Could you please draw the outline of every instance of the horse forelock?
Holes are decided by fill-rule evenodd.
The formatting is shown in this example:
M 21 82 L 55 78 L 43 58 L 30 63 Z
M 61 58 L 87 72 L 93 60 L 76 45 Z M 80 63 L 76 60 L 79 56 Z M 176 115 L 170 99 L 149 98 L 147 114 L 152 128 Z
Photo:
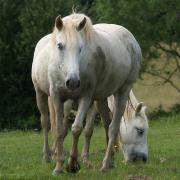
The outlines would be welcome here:
M 126 102 L 126 106 L 123 117 L 124 117 L 124 121 L 126 124 L 126 121 L 130 121 L 134 119 L 135 115 L 136 108 L 138 104 L 138 102 L 136 98 L 132 92 L 131 90 L 127 103 Z M 142 109 L 140 113 L 142 123 L 141 121 L 141 124 L 147 125 L 148 127 L 148 123 L 146 113 L 145 111 L 146 107 L 144 107 L 146 106 L 142 107 Z
M 83 35 L 84 33 L 85 42 L 88 43 L 91 41 L 91 38 L 93 34 L 93 28 L 92 23 L 90 18 L 83 14 L 74 13 L 70 15 L 65 17 L 62 19 L 63 23 L 63 27 L 62 30 L 64 33 L 66 37 L 65 37 L 69 43 L 73 43 L 74 40 L 77 33 L 77 29 L 76 29 L 78 25 L 83 19 L 84 17 L 86 18 L 86 22 L 85 26 L 82 30 Z M 59 31 L 56 27 L 54 27 L 52 35 L 52 40 L 54 44 L 56 41 L 56 37 Z

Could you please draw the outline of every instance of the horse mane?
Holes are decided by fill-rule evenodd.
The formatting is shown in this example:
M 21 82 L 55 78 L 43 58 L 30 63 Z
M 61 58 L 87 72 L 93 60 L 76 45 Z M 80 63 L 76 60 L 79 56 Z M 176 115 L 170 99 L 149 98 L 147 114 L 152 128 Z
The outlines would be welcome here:
M 73 10 L 73 13 L 70 15 L 63 18 L 62 18 L 64 26 L 65 26 L 65 31 L 69 33 L 66 33 L 70 35 L 72 34 L 71 32 L 75 30 L 78 25 L 83 19 L 84 17 L 86 18 L 86 22 L 85 26 L 82 30 L 81 32 L 83 32 L 86 43 L 90 43 L 90 42 L 92 38 L 93 30 L 93 26 L 90 18 L 84 14 L 79 13 L 75 13 Z M 55 44 L 55 38 L 59 30 L 54 26 L 54 28 L 52 34 L 52 40 Z
M 123 114 L 125 122 L 126 120 L 130 120 L 133 116 L 134 113 L 136 109 L 136 107 L 138 103 L 137 99 L 136 99 L 132 93 L 132 90 L 129 95 L 128 99 L 126 103 L 126 107 L 124 112 L 124 116 Z

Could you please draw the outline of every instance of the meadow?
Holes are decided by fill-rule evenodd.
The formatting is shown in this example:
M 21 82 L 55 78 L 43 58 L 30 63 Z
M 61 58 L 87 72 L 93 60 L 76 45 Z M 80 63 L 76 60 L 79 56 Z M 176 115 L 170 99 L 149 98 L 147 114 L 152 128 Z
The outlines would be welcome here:
M 65 171 L 60 176 L 56 177 L 52 176 L 52 171 L 55 165 L 53 161 L 47 164 L 42 161 L 42 143 L 43 141 L 42 132 L 26 131 L 27 132 L 20 131 L 0 132 L 0 180 L 17 179 L 44 179 L 42 180 L 51 179 L 76 179 L 81 180 L 91 179 L 96 180 L 102 179 L 121 180 L 151 180 L 149 179 L 168 180 L 180 179 L 180 120 L 180 114 L 169 117 L 162 117 L 158 119 L 150 121 L 150 126 L 148 138 L 149 150 L 149 158 L 147 163 L 125 163 L 121 152 L 117 152 L 115 155 L 115 168 L 105 174 L 99 171 L 105 150 L 105 135 L 104 130 L 101 125 L 100 125 L 95 128 L 92 140 L 90 161 L 91 161 L 90 166 L 84 166 L 81 161 L 81 170 L 76 174 L 70 174 Z M 65 151 L 66 163 L 68 157 L 71 144 L 71 133 L 69 133 L 65 141 Z M 83 137 L 81 134 L 79 149 L 82 149 Z

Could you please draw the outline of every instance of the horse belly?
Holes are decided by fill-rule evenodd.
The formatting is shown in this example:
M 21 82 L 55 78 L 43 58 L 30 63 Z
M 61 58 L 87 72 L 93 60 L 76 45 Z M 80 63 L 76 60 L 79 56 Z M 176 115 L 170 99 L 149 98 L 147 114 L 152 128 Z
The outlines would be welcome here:
M 116 78 L 108 79 L 110 80 L 103 83 L 102 81 L 100 84 L 99 84 L 95 92 L 95 97 L 96 99 L 100 99 L 105 98 L 113 94 L 121 88 L 124 83 L 126 79 L 119 77 L 120 78 L 114 77 Z
M 101 74 L 96 86 L 96 88 L 95 95 L 97 99 L 104 98 L 105 98 L 111 95 L 117 91 L 123 86 L 126 81 L 131 70 L 131 61 L 130 57 L 127 56 L 124 61 L 124 64 L 122 60 L 120 64 L 118 59 L 111 60 L 107 60 L 107 68 L 105 68 L 104 72 Z M 112 63 L 110 64 L 109 62 L 111 61 Z

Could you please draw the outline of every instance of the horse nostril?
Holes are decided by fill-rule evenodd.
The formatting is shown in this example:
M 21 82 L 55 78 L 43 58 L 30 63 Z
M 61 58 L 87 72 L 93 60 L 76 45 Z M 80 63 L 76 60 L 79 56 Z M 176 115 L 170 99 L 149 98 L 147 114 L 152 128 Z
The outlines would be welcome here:
M 77 78 L 69 78 L 66 82 L 66 87 L 71 90 L 74 90 L 80 87 L 80 80 Z
M 80 80 L 78 80 L 77 83 L 77 88 L 81 87 L 80 86 Z
M 143 153 L 132 153 L 130 157 L 131 161 L 134 162 L 140 160 L 140 161 L 147 162 L 147 155 Z
M 134 153 L 131 157 L 131 159 L 133 162 L 137 161 L 137 155 L 135 154 Z
M 142 156 L 142 160 L 145 164 L 147 161 L 147 157 L 144 153 Z
M 66 86 L 69 87 L 70 85 L 70 80 L 69 78 L 66 82 Z

